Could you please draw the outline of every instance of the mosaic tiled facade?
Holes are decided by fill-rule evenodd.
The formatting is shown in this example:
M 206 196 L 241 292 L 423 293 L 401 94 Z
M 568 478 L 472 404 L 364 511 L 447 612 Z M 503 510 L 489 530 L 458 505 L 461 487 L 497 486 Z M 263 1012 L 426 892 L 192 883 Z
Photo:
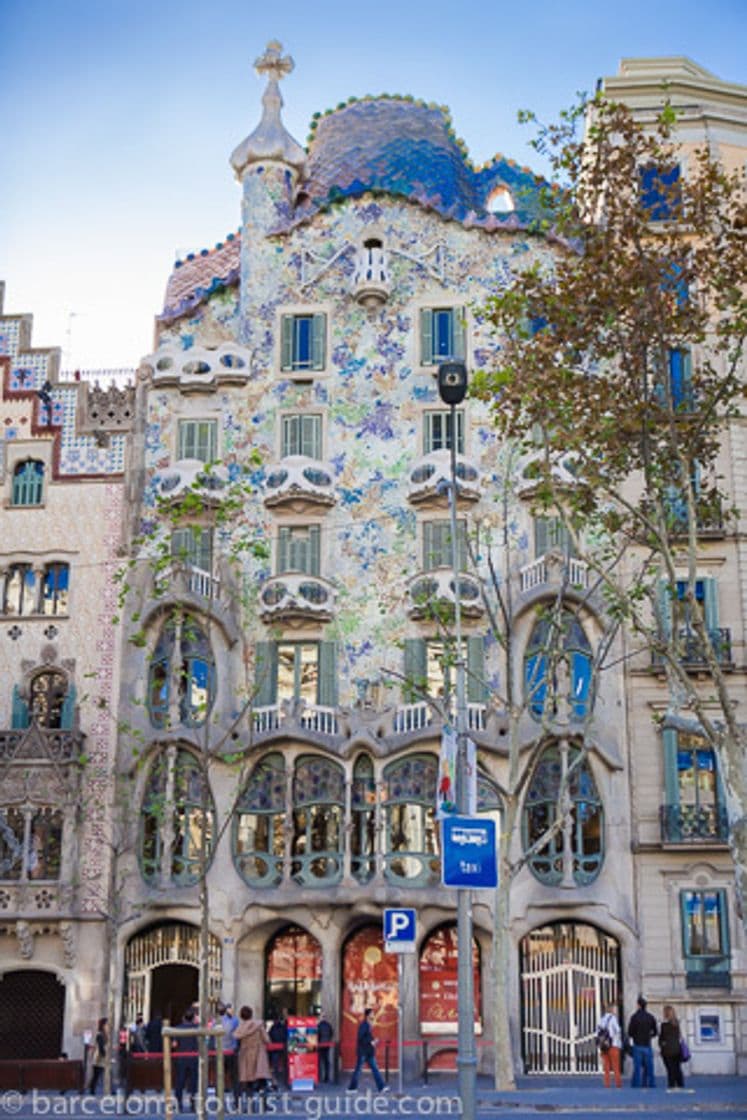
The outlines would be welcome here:
M 443 655 L 443 631 L 424 604 L 437 600 L 448 629 L 456 593 L 464 621 L 468 719 L 479 767 L 477 811 L 498 818 L 507 765 L 506 720 L 496 699 L 509 671 L 480 594 L 492 557 L 514 598 L 514 643 L 530 657 L 542 607 L 563 585 L 587 590 L 587 568 L 531 517 L 523 455 L 497 441 L 484 405 L 468 399 L 455 434 L 439 398 L 436 373 L 442 359 L 464 359 L 471 371 L 490 367 L 496 344 L 481 309 L 518 269 L 534 262 L 550 269 L 563 246 L 535 232 L 548 196 L 530 173 L 500 156 L 475 169 L 441 107 L 389 96 L 352 101 L 315 118 L 306 151 L 284 130 L 278 82 L 292 65 L 272 43 L 256 65 L 267 80 L 261 122 L 230 158 L 242 191 L 240 228 L 174 266 L 158 321 L 158 346 L 137 371 L 137 401 L 81 399 L 82 387 L 57 384 L 47 358 L 26 359 L 29 341 L 15 320 L 6 330 L 6 448 L 26 432 L 47 440 L 54 483 L 77 497 L 85 474 L 96 475 L 96 596 L 70 623 L 81 628 L 69 650 L 38 649 L 25 618 L 8 619 L 8 646 L 51 665 L 86 655 L 102 696 L 117 688 L 118 767 L 126 777 L 130 827 L 116 867 L 122 904 L 113 949 L 121 1015 L 179 1014 L 195 990 L 198 840 L 205 813 L 210 821 L 211 991 L 270 1016 L 282 1006 L 306 1014 L 321 1005 L 335 1025 L 343 1063 L 349 1062 L 362 999 L 374 1003 L 378 1031 L 395 1061 L 397 980 L 381 942 L 382 908 L 410 904 L 418 909 L 418 951 L 404 965 L 404 1037 L 439 1042 L 454 1032 L 455 903 L 440 883 L 439 839 L 434 815 L 445 693 L 453 689 L 453 665 Z M 553 785 L 585 735 L 589 752 L 570 793 L 587 824 L 553 860 L 536 859 L 516 877 L 511 896 L 510 1025 L 517 1067 L 536 1072 L 597 1072 L 593 1033 L 601 1000 L 619 994 L 628 1013 L 642 988 L 655 1008 L 675 1002 L 700 1072 L 732 1071 L 745 1061 L 746 951 L 733 900 L 729 851 L 719 830 L 669 846 L 660 836 L 660 809 L 678 744 L 663 744 L 650 714 L 662 701 L 662 681 L 626 670 L 621 645 L 618 671 L 606 674 L 589 721 L 581 681 L 527 785 L 523 827 L 510 841 L 516 854 L 552 799 Z M 683 893 L 714 900 L 730 942 L 720 970 L 696 988 L 683 954 L 679 900 Z M 494 1037 L 493 896 L 481 891 L 473 901 L 482 1069 L 490 1069 Z M 543 954 L 584 974 L 552 1048 L 536 1049 L 542 977 L 533 970 Z M 459 509 L 475 555 L 453 584 L 446 494 L 451 439 L 458 443 Z M 721 570 L 722 604 L 740 603 L 732 647 L 743 652 L 746 597 L 738 586 L 738 539 L 708 543 L 707 563 Z M 121 526 L 137 560 L 129 572 L 119 656 L 109 640 L 105 619 L 120 611 L 112 581 Z M 92 779 L 99 780 L 115 744 L 105 705 L 93 706 L 85 723 Z M 93 812 L 82 866 L 80 914 L 96 911 L 87 884 L 104 874 L 100 841 L 107 823 Z M 572 642 L 579 660 L 603 632 L 602 608 L 590 597 Z M 744 91 L 705 84 L 703 96 L 744 105 Z M 518 727 L 526 759 L 538 726 L 528 710 Z M 51 438 L 38 399 L 50 380 Z M 67 1015 L 65 1041 L 74 1049 L 80 1017 Z M 157 815 L 164 792 L 175 798 L 176 814 Z M 736 488 L 742 455 L 737 437 L 730 478 Z M 211 755 L 205 788 L 194 759 Z M 521 691 L 524 655 L 512 669 Z

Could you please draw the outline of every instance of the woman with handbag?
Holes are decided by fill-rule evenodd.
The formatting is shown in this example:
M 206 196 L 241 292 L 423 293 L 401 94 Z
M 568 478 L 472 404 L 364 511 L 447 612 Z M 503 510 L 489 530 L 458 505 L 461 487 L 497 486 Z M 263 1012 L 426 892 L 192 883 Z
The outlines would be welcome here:
M 660 1027 L 659 1038 L 660 1049 L 663 1061 L 667 1071 L 668 1081 L 668 1091 L 676 1091 L 684 1088 L 684 1080 L 682 1070 L 682 1049 L 683 1041 L 678 1020 L 671 1005 L 665 1005 L 663 1009 L 663 1019 Z
M 612 1087 L 612 1077 L 616 1088 L 622 1088 L 621 1069 L 622 1041 L 622 1033 L 614 1001 L 610 1001 L 597 1026 L 596 1042 L 599 1049 L 603 1072 L 604 1084 L 606 1088 Z

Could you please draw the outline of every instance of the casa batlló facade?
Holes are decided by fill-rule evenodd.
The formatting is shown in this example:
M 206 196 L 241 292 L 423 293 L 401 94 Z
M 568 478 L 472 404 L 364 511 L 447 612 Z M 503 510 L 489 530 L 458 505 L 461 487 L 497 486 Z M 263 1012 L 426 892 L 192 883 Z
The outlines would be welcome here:
M 489 369 L 496 344 L 482 310 L 490 295 L 530 262 L 550 265 L 562 247 L 529 231 L 540 207 L 533 175 L 500 156 L 479 170 L 470 163 L 444 109 L 402 97 L 355 99 L 315 119 L 307 150 L 284 130 L 279 83 L 293 64 L 273 42 L 255 65 L 266 82 L 261 122 L 230 157 L 242 194 L 241 227 L 214 247 L 175 264 L 158 321 L 157 349 L 140 363 L 122 462 L 100 447 L 93 482 L 55 475 L 61 503 L 78 501 L 82 484 L 104 502 L 87 549 L 100 549 L 102 593 L 70 600 L 70 645 L 56 655 L 29 631 L 25 676 L 9 661 L 6 728 L 34 709 L 34 668 L 82 658 L 87 632 L 102 633 L 114 652 L 107 699 L 119 716 L 106 741 L 92 701 L 68 702 L 85 743 L 75 781 L 108 776 L 116 854 L 116 910 L 85 901 L 88 812 L 63 820 L 60 858 L 43 885 L 71 900 L 58 923 L 68 938 L 99 937 L 101 964 L 76 971 L 62 934 L 34 919 L 31 958 L 20 892 L 36 886 L 29 858 L 19 879 L 0 882 L 3 980 L 31 971 L 53 974 L 64 995 L 59 1047 L 74 1055 L 97 1013 L 91 993 L 113 983 L 124 1023 L 158 1014 L 173 1019 L 197 996 L 200 859 L 209 859 L 210 995 L 252 1005 L 263 1017 L 324 1009 L 350 1066 L 359 1014 L 368 1005 L 395 1066 L 398 1006 L 403 1002 L 405 1039 L 428 1038 L 447 1049 L 457 1024 L 455 898 L 440 882 L 439 835 L 435 812 L 441 738 L 455 671 L 447 635 L 456 595 L 462 607 L 469 730 L 478 754 L 477 812 L 500 821 L 508 755 L 507 724 L 497 701 L 511 672 L 520 693 L 536 672 L 544 606 L 563 585 L 578 611 L 564 638 L 570 670 L 552 731 L 534 762 L 513 847 L 517 854 L 545 828 L 562 774 L 583 743 L 589 750 L 571 788 L 573 811 L 561 838 L 531 859 L 512 884 L 510 1006 L 516 1066 L 530 1072 L 597 1072 L 594 1032 L 602 1002 L 618 996 L 628 1015 L 643 990 L 655 1012 L 671 1001 L 686 1028 L 696 1071 L 736 1071 L 747 1056 L 745 957 L 714 760 L 700 743 L 663 741 L 650 712 L 666 702 L 663 680 L 640 664 L 605 675 L 591 707 L 590 663 L 604 628 L 603 606 L 588 591 L 588 571 L 551 520 L 532 517 L 528 464 L 496 439 L 485 405 L 467 398 L 453 425 L 437 391 L 437 366 L 450 358 Z M 625 62 L 609 90 L 650 110 L 668 73 L 698 105 L 688 143 L 716 116 L 725 159 L 744 158 L 745 89 L 721 83 L 684 59 Z M 740 528 L 703 540 L 703 578 L 719 626 L 728 620 L 735 700 L 745 691 Z M 481 1069 L 491 1068 L 494 1031 L 493 896 L 485 890 L 474 895 L 475 1016 Z M 515 662 L 507 663 L 485 607 L 489 557 L 512 583 Z M 395 957 L 384 951 L 380 924 L 386 906 L 414 906 L 418 913 L 418 951 L 406 956 L 400 994 Z M 5 628 L 20 627 L 16 570 L 31 526 L 19 523 L 18 543 L 7 557 Z M 28 449 L 6 436 L 6 486 L 16 486 L 16 462 L 40 459 L 47 433 L 34 430 Z M 724 456 L 736 499 L 743 484 L 744 436 L 736 424 Z M 46 623 L 49 577 L 34 553 L 35 605 L 27 626 Z M 458 534 L 452 542 L 447 501 L 452 440 L 457 450 Z M 13 374 L 20 357 L 9 349 L 4 405 L 14 417 Z M 26 846 L 36 834 L 35 802 L 22 792 Z M 535 740 L 538 722 L 530 701 L 519 727 L 523 742 Z M 133 556 L 117 595 L 110 560 Z M 4 809 L 5 832 L 21 829 L 12 797 Z M 104 604 L 121 626 L 83 620 Z M 50 384 L 53 409 L 69 390 L 40 373 Z M 27 739 L 40 738 L 41 719 L 29 717 Z M 122 798 L 128 827 L 114 827 Z M 51 522 L 36 537 L 54 541 Z M 86 439 L 70 427 L 69 446 Z

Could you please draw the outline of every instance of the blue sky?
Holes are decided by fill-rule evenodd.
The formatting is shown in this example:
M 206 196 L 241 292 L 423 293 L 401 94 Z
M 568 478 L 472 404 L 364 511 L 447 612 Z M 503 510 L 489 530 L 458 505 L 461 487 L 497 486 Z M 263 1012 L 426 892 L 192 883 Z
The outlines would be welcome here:
M 311 116 L 353 96 L 386 92 L 412 95 L 449 106 L 456 130 L 478 164 L 498 152 L 536 167 L 527 129 L 516 124 L 517 110 L 530 107 L 547 120 L 573 101 L 576 91 L 593 89 L 597 78 L 616 73 L 620 57 L 684 53 L 725 80 L 746 83 L 747 0 L 626 0 L 543 0 L 479 4 L 471 0 L 377 0 L 373 3 L 227 0 L 212 4 L 190 0 L 0 0 L 0 114 L 3 142 L 0 182 L 0 279 L 6 282 L 5 312 L 34 314 L 34 345 L 61 345 L 64 368 L 134 367 L 152 348 L 153 324 L 176 253 L 210 246 L 238 227 L 240 196 L 227 157 L 259 120 L 262 83 L 251 67 L 269 39 L 278 37 L 297 65 L 283 85 L 286 126 L 304 144 Z

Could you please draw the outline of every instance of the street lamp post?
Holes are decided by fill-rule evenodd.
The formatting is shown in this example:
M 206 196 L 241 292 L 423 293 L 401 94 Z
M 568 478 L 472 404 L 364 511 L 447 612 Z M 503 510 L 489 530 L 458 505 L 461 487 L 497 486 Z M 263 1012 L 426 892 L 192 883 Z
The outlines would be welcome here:
M 464 362 L 449 362 L 439 365 L 438 390 L 442 401 L 449 406 L 451 424 L 450 457 L 451 462 L 449 496 L 450 524 L 452 555 L 456 650 L 456 708 L 455 731 L 457 743 L 457 811 L 460 816 L 468 816 L 467 741 L 467 715 L 465 681 L 465 661 L 462 634 L 458 537 L 457 533 L 456 406 L 464 400 L 467 388 L 467 372 Z M 457 893 L 458 978 L 458 1039 L 457 1068 L 462 1120 L 475 1120 L 476 1102 L 476 1068 L 477 1064 L 474 1029 L 474 1009 L 471 894 L 469 889 L 459 887 Z

